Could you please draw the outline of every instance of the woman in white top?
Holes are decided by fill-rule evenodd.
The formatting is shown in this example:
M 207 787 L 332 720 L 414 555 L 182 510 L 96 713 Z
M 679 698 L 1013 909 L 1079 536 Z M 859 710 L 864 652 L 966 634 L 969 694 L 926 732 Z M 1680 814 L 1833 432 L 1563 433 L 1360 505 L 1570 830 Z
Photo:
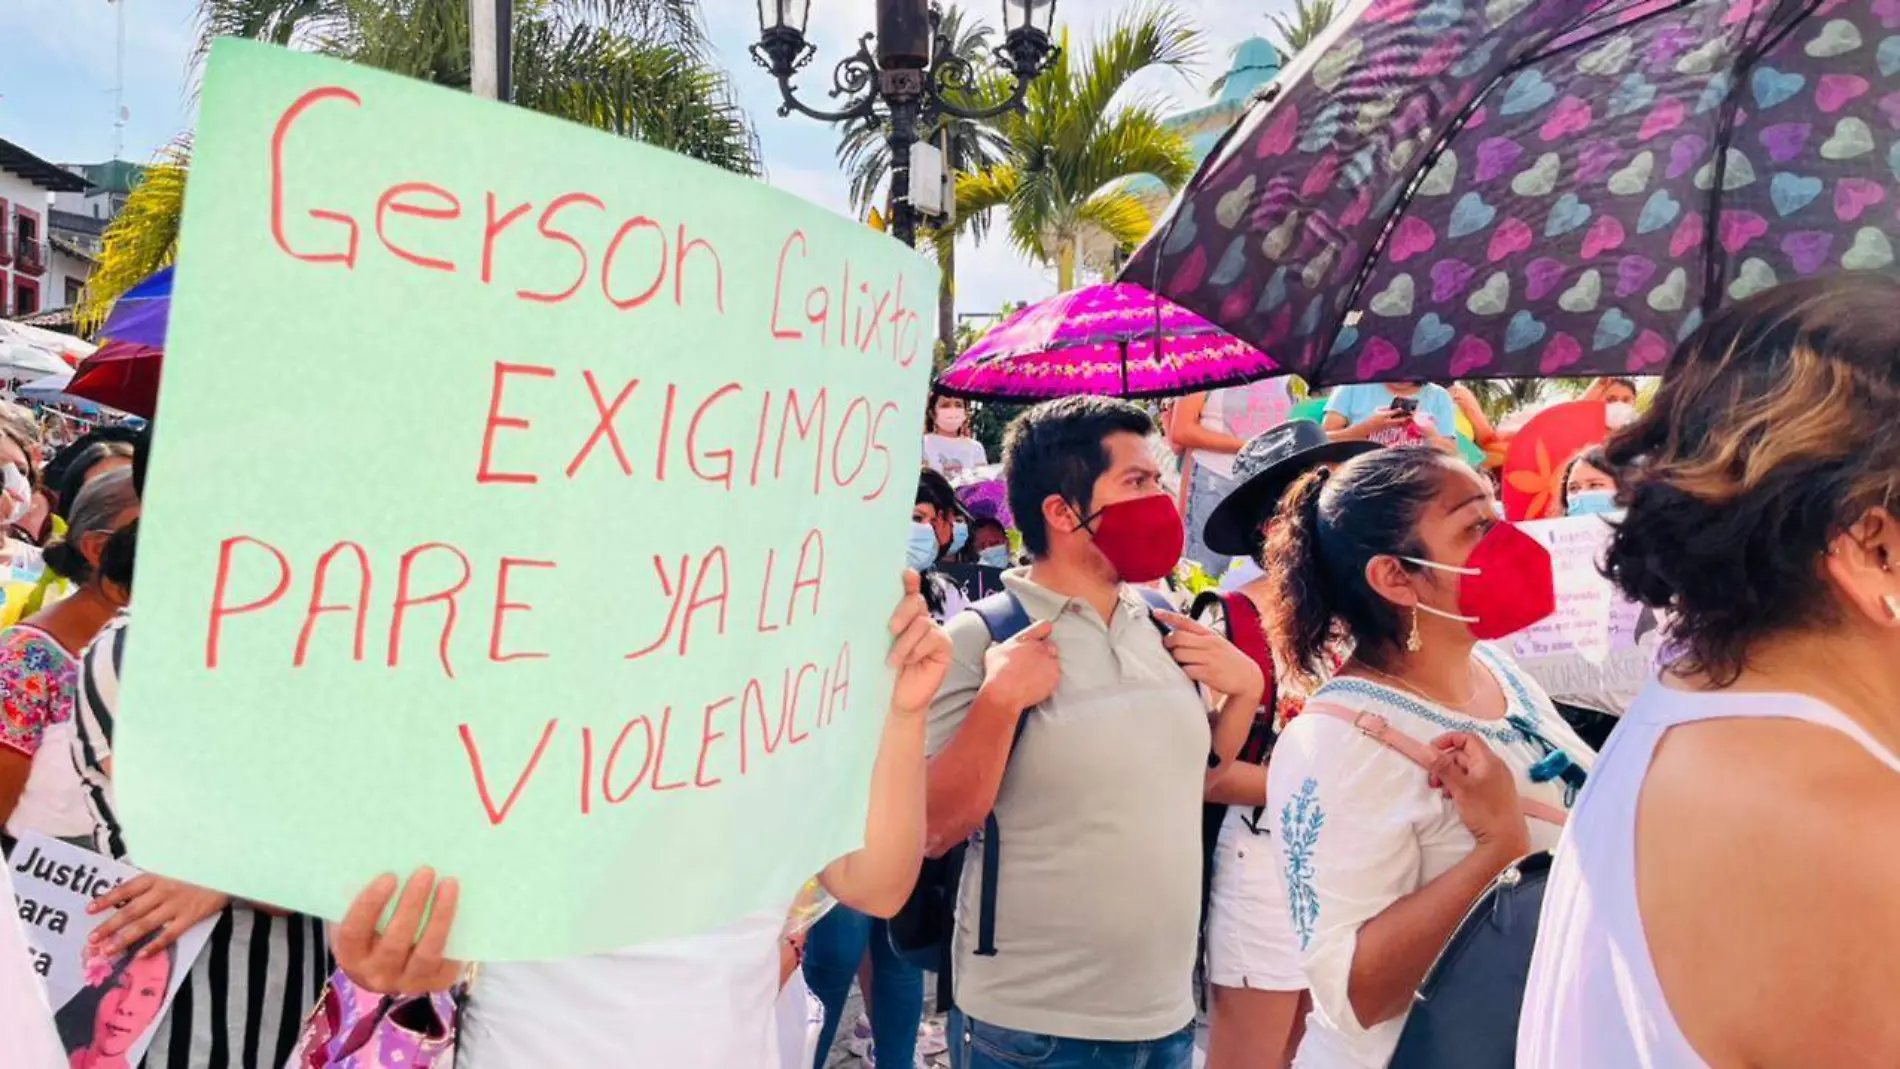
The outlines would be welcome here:
M 1798 1069 L 1900 1066 L 1900 854 L 1889 848 L 1900 819 L 1900 441 L 1900 282 L 1861 274 L 1787 284 L 1720 312 L 1676 355 L 1654 404 L 1609 445 L 1626 511 L 1606 556 L 1610 577 L 1633 599 L 1670 611 L 1670 663 L 1626 715 L 1584 794 L 1551 873 L 1519 1034 L 1518 1065 L 1530 1069 Z
M 1183 509 L 1189 536 L 1186 557 L 1202 564 L 1208 574 L 1218 577 L 1233 559 L 1208 548 L 1203 539 L 1203 529 L 1214 508 L 1236 488 L 1233 470 L 1236 455 L 1251 438 L 1286 421 L 1294 404 L 1290 377 L 1278 377 L 1235 387 L 1186 395 L 1176 401 L 1166 424 L 1169 442 L 1186 456 L 1186 497 Z
M 1559 750 L 1583 770 L 1594 758 L 1528 677 L 1479 640 L 1502 637 L 1547 615 L 1555 604 L 1548 552 L 1500 518 L 1488 483 L 1466 465 L 1433 449 L 1383 449 L 1304 476 L 1290 489 L 1266 548 L 1269 573 L 1267 632 L 1280 662 L 1314 677 L 1331 667 L 1330 646 L 1344 635 L 1355 652 L 1282 732 L 1269 763 L 1268 802 L 1313 1005 L 1295 1069 L 1381 1069 L 1390 1061 L 1420 981 L 1475 899 L 1502 870 L 1528 852 L 1555 845 L 1560 828 L 1524 812 L 1560 813 L 1573 790 L 1560 780 L 1536 781 L 1530 770 Z
M 923 443 L 923 458 L 925 466 L 954 481 L 963 473 L 987 465 L 988 459 L 984 445 L 973 436 L 966 403 L 962 399 L 933 393 L 926 414 L 926 425 Z
M 786 910 L 762 912 L 713 933 L 578 959 L 486 964 L 473 985 L 461 1029 L 456 1069 L 590 1069 L 599 1065 L 662 1069 L 767 1069 L 778 1064 L 776 1004 L 781 978 L 779 946 Z M 926 611 L 915 573 L 906 573 L 905 596 L 891 620 L 891 662 L 898 674 L 874 769 L 864 847 L 831 862 L 818 879 L 839 902 L 874 916 L 889 917 L 904 904 L 921 866 L 924 835 L 924 729 L 927 710 L 949 664 L 950 644 Z M 369 992 L 416 993 L 446 989 L 461 975 L 461 966 L 442 957 L 458 899 L 457 883 L 422 869 L 407 880 L 388 925 L 377 928 L 398 888 L 395 876 L 382 876 L 364 890 L 333 934 L 337 966 Z M 737 841 L 729 849 L 757 848 Z

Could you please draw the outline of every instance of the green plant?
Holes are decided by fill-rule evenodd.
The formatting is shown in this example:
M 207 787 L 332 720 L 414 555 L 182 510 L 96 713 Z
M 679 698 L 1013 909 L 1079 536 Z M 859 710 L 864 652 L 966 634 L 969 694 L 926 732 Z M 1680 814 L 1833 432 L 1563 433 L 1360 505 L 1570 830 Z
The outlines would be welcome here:
M 1144 202 L 1127 188 L 1129 177 L 1151 175 L 1172 189 L 1190 178 L 1196 161 L 1185 138 L 1165 124 L 1155 101 L 1122 101 L 1123 90 L 1136 75 L 1153 68 L 1179 69 L 1199 57 L 1201 35 L 1176 10 L 1164 6 L 1127 13 L 1087 49 L 1074 47 L 1064 32 L 1060 57 L 1028 90 L 1025 113 L 1005 115 L 997 123 L 1007 147 L 999 163 L 958 179 L 957 217 L 966 220 L 1000 208 L 1007 214 L 1010 242 L 1027 257 L 1056 267 L 1059 288 L 1066 291 L 1076 285 L 1079 253 L 1085 241 L 1100 235 L 1120 250 L 1130 250 L 1150 232 L 1153 221 Z

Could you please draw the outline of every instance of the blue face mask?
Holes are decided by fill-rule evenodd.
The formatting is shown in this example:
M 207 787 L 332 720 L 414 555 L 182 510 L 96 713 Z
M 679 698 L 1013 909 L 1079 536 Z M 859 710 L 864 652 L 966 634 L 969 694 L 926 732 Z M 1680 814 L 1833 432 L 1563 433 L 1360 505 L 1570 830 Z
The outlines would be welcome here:
M 980 565 L 993 568 L 1006 569 L 1011 565 L 1008 545 L 993 545 L 981 551 L 978 556 L 978 561 Z
M 923 571 L 935 563 L 938 555 L 938 544 L 934 528 L 929 524 L 912 522 L 907 547 L 907 564 L 912 570 Z
M 948 546 L 944 551 L 946 555 L 952 555 L 960 552 L 967 543 L 969 534 L 968 526 L 964 521 L 953 521 L 953 527 L 951 540 Z
M 1568 516 L 1600 515 L 1617 511 L 1615 500 L 1615 490 L 1587 490 L 1569 494 L 1566 510 Z

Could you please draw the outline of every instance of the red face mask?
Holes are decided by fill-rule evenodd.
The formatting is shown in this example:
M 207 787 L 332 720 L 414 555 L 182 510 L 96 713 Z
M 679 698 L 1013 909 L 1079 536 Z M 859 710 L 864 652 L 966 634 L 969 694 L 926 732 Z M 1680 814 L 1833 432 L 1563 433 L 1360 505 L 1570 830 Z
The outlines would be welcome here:
M 1171 495 L 1154 494 L 1106 506 L 1094 514 L 1092 533 L 1096 545 L 1114 568 L 1122 581 L 1137 584 L 1155 581 L 1169 574 L 1180 560 L 1185 546 L 1185 528 Z
M 1451 614 L 1421 603 L 1417 608 L 1430 614 L 1465 623 L 1475 638 L 1486 641 L 1507 637 L 1550 616 L 1555 612 L 1554 574 L 1549 550 L 1513 523 L 1500 522 L 1489 530 L 1474 548 L 1463 567 L 1417 558 L 1400 558 L 1411 563 L 1461 575 L 1458 600 L 1460 614 Z

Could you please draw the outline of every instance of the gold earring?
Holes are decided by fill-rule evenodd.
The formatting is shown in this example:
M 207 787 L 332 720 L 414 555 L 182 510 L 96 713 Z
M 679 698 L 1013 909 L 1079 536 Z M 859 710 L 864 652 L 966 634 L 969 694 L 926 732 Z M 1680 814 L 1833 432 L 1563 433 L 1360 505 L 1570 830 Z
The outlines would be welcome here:
M 1422 649 L 1423 643 L 1419 628 L 1418 610 L 1415 605 L 1412 609 L 1410 630 L 1406 643 L 1406 650 L 1410 653 L 1419 653 Z M 1900 612 L 1896 612 L 1896 618 L 1900 618 Z

